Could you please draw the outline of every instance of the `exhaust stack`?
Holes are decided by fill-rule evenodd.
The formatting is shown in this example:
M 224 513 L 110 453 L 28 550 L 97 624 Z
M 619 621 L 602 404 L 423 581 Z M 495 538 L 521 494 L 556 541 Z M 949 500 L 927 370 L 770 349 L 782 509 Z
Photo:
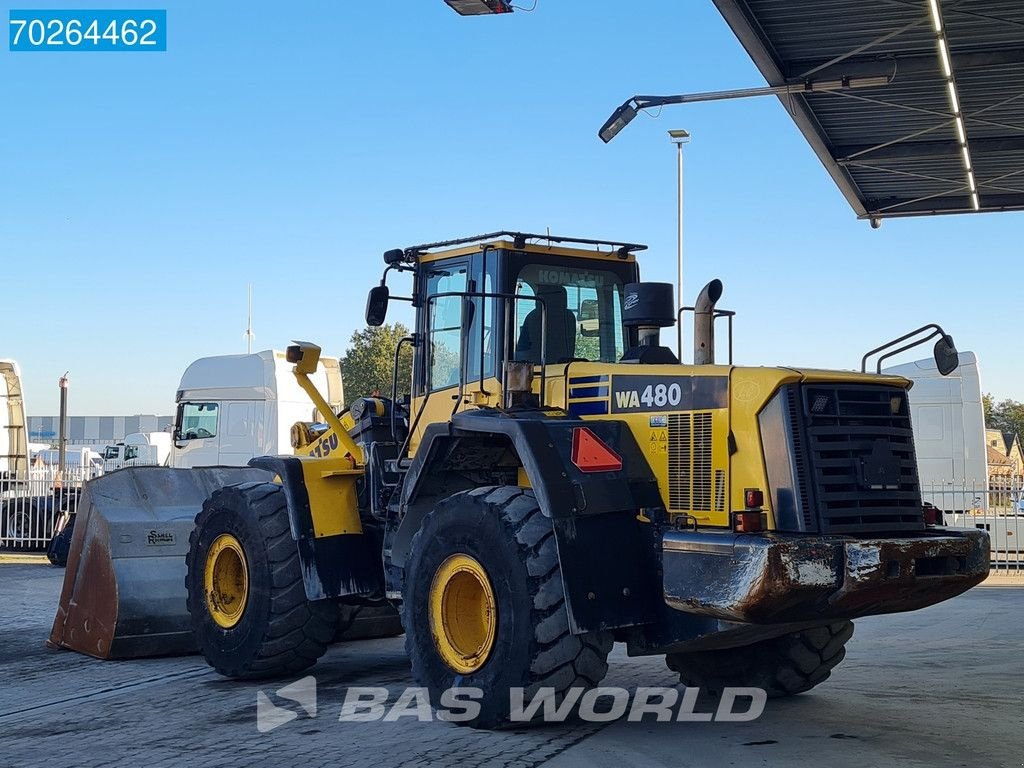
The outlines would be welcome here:
M 723 285 L 720 280 L 714 279 L 702 289 L 695 303 L 694 336 L 694 365 L 715 364 L 714 318 L 715 306 L 722 294 Z

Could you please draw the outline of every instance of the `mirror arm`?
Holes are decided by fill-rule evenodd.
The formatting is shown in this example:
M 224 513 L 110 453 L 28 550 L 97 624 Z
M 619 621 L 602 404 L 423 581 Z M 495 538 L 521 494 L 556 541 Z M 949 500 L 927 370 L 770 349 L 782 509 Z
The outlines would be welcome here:
M 937 330 L 926 336 L 921 338 L 889 352 L 879 357 L 876 363 L 876 373 L 880 374 L 883 361 L 903 352 L 910 349 L 925 343 L 934 337 L 943 335 L 941 331 Z
M 862 358 L 861 373 L 866 372 L 866 368 L 867 360 L 873 355 L 888 349 L 929 329 L 933 329 L 932 333 L 892 353 L 886 354 L 882 359 L 887 359 L 895 354 L 923 343 L 938 335 L 946 335 L 943 329 L 936 324 L 930 323 L 883 344 L 865 353 Z M 880 372 L 880 360 L 877 371 Z

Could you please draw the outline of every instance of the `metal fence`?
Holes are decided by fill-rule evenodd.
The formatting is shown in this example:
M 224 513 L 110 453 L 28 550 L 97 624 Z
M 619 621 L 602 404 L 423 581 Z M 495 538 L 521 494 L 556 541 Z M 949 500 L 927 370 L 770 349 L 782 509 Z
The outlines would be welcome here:
M 922 487 L 923 500 L 943 510 L 943 518 L 946 526 L 981 529 L 988 532 L 991 540 L 993 566 L 1001 569 L 1024 570 L 1024 476 L 1016 475 L 992 476 L 987 484 L 946 484 L 926 485 Z
M 29 469 L 27 477 L 0 477 L 0 549 L 27 551 L 40 551 L 46 548 L 62 515 L 75 510 L 83 484 L 98 473 L 94 467 L 68 467 L 61 474 L 53 465 Z
M 947 483 L 921 486 L 923 500 L 942 510 L 946 526 L 983 529 L 990 534 L 993 566 L 1001 569 L 1024 570 L 1024 475 L 992 477 L 988 485 Z M 46 548 L 62 515 L 75 510 L 83 483 L 103 472 L 95 467 L 69 467 L 59 479 L 56 466 L 32 467 L 27 478 L 17 479 L 0 476 L 0 549 L 28 551 L 40 551 Z M 124 465 L 138 465 L 144 462 L 132 460 Z

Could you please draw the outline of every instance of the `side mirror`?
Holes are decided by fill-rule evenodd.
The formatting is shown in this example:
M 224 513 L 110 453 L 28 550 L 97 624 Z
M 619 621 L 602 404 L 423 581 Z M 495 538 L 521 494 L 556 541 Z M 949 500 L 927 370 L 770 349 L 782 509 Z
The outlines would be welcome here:
M 935 344 L 933 354 L 937 369 L 942 376 L 947 376 L 954 372 L 959 366 L 958 352 L 951 336 L 947 334 L 943 334 Z
M 385 285 L 380 285 L 370 289 L 368 296 L 365 314 L 365 318 L 367 325 L 377 327 L 383 325 L 386 317 L 389 300 L 389 288 Z
M 578 319 L 579 331 L 581 336 L 587 338 L 596 337 L 600 335 L 598 308 L 598 301 L 595 299 L 586 299 L 581 304 Z

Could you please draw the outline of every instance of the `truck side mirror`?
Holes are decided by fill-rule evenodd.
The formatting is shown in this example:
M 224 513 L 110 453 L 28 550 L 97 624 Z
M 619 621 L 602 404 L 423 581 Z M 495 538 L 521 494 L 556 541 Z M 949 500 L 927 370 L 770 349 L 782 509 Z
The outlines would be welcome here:
M 367 325 L 377 327 L 383 325 L 386 317 L 389 300 L 389 288 L 385 285 L 379 285 L 370 289 L 368 296 L 365 315 Z
M 957 369 L 959 365 L 958 352 L 951 336 L 947 334 L 943 334 L 935 344 L 933 353 L 937 369 L 942 376 L 948 376 Z

